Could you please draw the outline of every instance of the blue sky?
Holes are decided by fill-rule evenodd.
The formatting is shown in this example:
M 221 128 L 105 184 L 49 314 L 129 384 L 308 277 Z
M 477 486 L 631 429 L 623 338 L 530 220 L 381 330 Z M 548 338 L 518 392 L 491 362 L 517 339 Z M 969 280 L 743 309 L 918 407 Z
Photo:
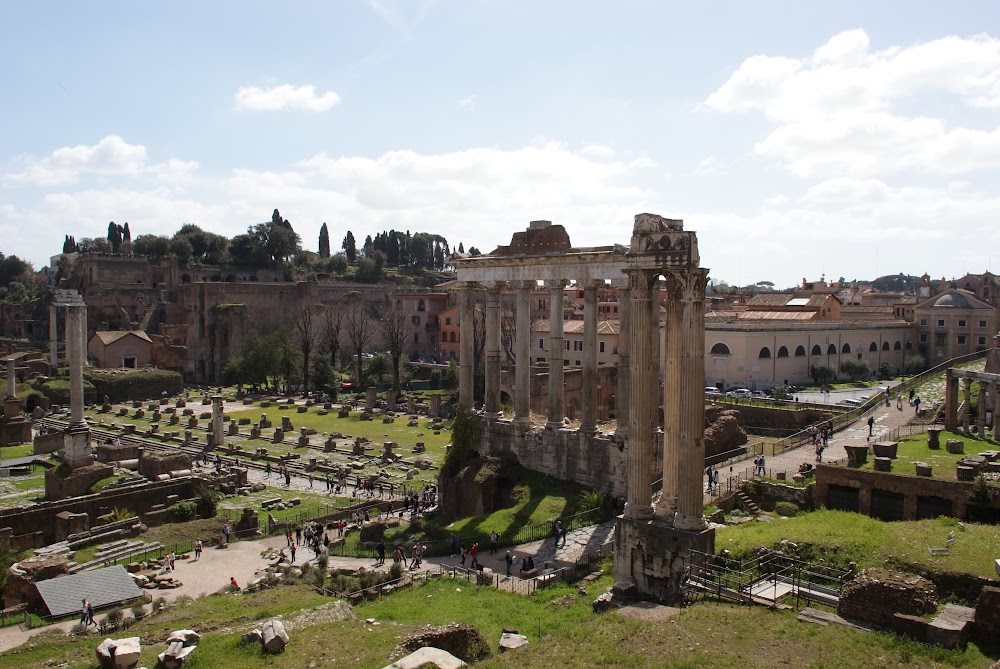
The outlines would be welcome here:
M 63 235 L 105 236 L 108 221 L 129 222 L 133 234 L 171 234 L 186 221 L 231 237 L 279 209 L 314 251 L 320 225 L 327 221 L 335 248 L 349 229 L 358 238 L 390 229 L 443 233 L 450 241 L 489 250 L 536 218 L 564 224 L 576 246 L 627 242 L 634 213 L 649 211 L 680 219 L 699 233 L 703 263 L 719 281 L 794 284 L 803 277 L 864 278 L 899 271 L 948 277 L 1000 268 L 1000 6 L 993 2 L 616 2 L 421 1 L 92 3 L 0 1 L 0 88 L 5 94 L 0 110 L 0 251 L 28 258 L 41 268 L 61 247 Z

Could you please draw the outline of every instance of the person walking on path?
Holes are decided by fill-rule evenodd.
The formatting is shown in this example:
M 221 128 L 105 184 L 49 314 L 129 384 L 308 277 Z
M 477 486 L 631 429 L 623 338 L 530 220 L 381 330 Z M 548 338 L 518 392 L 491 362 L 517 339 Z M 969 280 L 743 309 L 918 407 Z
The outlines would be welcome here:
M 194 544 L 194 549 L 195 561 L 198 561 L 200 559 L 203 549 L 203 543 L 199 537 Z
M 224 545 L 228 545 L 230 541 L 231 529 L 228 520 L 224 524 L 222 531 L 224 536 Z
M 458 554 L 458 539 L 456 534 L 453 532 L 450 538 L 450 542 L 451 556 L 453 557 Z
M 377 565 L 381 566 L 385 564 L 385 544 L 384 540 L 380 540 L 376 546 L 378 557 Z
M 81 611 L 80 624 L 84 624 L 89 626 L 90 623 L 93 622 L 92 615 L 92 608 L 90 603 L 87 598 L 83 598 Z
M 495 554 L 498 549 L 498 542 L 499 536 L 497 532 L 493 531 L 490 536 L 490 554 Z
M 478 543 L 473 543 L 469 550 L 469 554 L 471 558 L 470 567 L 474 569 L 478 570 L 480 566 L 478 560 Z
M 568 528 L 565 523 L 560 523 L 560 536 L 562 543 L 562 547 L 565 547 Z
M 293 565 L 295 562 L 297 549 L 295 544 L 294 544 L 290 546 L 290 561 Z
M 505 557 L 506 570 L 506 574 L 509 578 L 511 575 L 512 567 L 514 563 L 514 558 L 509 551 L 507 551 Z
M 867 422 L 869 429 L 869 437 L 873 436 L 873 431 L 875 423 L 875 419 L 873 415 L 871 416 L 870 416 Z M 887 401 L 887 405 L 888 407 L 888 403 Z

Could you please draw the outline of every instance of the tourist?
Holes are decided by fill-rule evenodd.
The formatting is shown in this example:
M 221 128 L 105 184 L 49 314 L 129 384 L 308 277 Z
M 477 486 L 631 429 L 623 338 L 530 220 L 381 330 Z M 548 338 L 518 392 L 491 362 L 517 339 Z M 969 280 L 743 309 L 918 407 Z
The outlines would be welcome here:
M 231 576 L 230 583 L 230 587 L 238 593 L 241 589 L 237 582 L 235 578 Z
M 514 562 L 515 558 L 511 555 L 510 551 L 507 551 L 505 557 L 506 570 L 506 574 L 509 578 L 511 576 L 512 566 Z
M 490 535 L 490 554 L 495 554 L 498 549 L 498 543 L 499 537 L 498 533 L 494 530 Z
M 300 545 L 302 542 L 302 531 L 300 527 L 296 526 L 294 531 L 295 533 L 295 545 Z
M 916 396 L 913 400 L 913 405 L 915 409 L 915 414 L 913 415 L 918 415 L 919 413 L 919 408 L 921 401 L 920 397 Z
M 890 406 L 890 392 L 888 386 L 887 386 L 884 391 L 884 396 L 885 406 L 888 407 Z
M 297 549 L 295 544 L 293 544 L 290 548 L 290 561 L 293 565 L 295 562 Z
M 766 475 L 765 458 L 762 452 L 759 458 L 759 468 L 761 477 Z
M 376 546 L 378 556 L 378 560 L 377 564 L 380 566 L 385 564 L 385 545 L 384 540 L 380 539 Z
M 88 610 L 90 606 L 88 599 L 84 598 L 82 600 L 82 607 L 81 611 L 80 624 L 89 625 L 88 618 Z
M 458 552 L 458 539 L 456 534 L 453 532 L 450 538 L 451 556 L 452 557 L 456 556 Z
M 870 416 L 867 422 L 869 429 L 869 437 L 873 436 L 873 431 L 875 423 L 875 421 L 874 416 Z
M 231 532 L 231 528 L 227 520 L 224 524 L 222 531 L 224 536 L 224 545 L 228 545 L 230 538 Z
M 464 546 L 460 546 L 460 554 L 461 558 L 460 561 L 460 565 L 465 566 L 468 551 Z
M 203 549 L 203 543 L 199 537 L 194 544 L 194 551 L 195 561 L 199 560 L 201 556 Z
M 900 391 L 897 396 L 897 410 L 902 411 L 902 394 Z
M 403 551 L 401 547 L 397 545 L 394 551 L 393 556 L 394 563 L 398 564 L 399 563 L 404 560 Z
M 471 558 L 470 564 L 470 568 L 478 570 L 480 567 L 478 560 L 478 543 L 473 543 L 469 550 L 469 554 Z

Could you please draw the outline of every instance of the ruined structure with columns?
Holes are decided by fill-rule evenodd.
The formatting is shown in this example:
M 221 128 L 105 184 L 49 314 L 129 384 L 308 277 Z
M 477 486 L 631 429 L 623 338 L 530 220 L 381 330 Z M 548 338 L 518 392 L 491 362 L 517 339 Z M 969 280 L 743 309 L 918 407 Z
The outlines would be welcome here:
M 616 581 L 628 583 L 644 593 L 669 600 L 677 594 L 690 549 L 711 553 L 715 537 L 703 517 L 702 472 L 704 465 L 704 293 L 708 271 L 700 267 L 696 236 L 679 221 L 641 213 L 635 219 L 630 246 L 573 248 L 563 227 L 544 221 L 533 221 L 527 231 L 514 234 L 511 245 L 498 248 L 487 256 L 456 259 L 462 306 L 461 330 L 460 404 L 472 408 L 474 373 L 473 336 L 474 290 L 486 290 L 486 356 L 484 410 L 486 424 L 482 434 L 481 452 L 512 454 L 522 465 L 627 498 L 625 510 L 616 527 Z M 619 428 L 611 435 L 597 430 L 596 385 L 597 288 L 608 280 L 621 287 L 619 366 L 615 402 Z M 563 372 L 563 290 L 571 280 L 584 289 L 583 387 L 580 428 L 573 430 L 564 425 Z M 528 293 L 542 280 L 551 291 L 548 372 L 548 405 L 544 429 L 533 429 L 530 417 L 530 378 Z M 500 414 L 500 290 L 517 289 L 514 408 L 512 421 Z M 666 366 L 664 392 L 660 393 L 658 375 L 661 279 L 666 290 Z M 653 504 L 654 463 L 662 459 L 663 487 L 657 504 Z M 659 397 L 663 396 L 664 424 L 660 439 Z
M 972 383 L 978 381 L 977 416 L 974 430 L 980 438 L 986 437 L 987 425 L 987 412 L 992 415 L 993 438 L 1000 439 L 1000 422 L 997 418 L 1000 414 L 1000 374 L 950 368 L 946 371 L 945 394 L 945 429 L 951 431 L 958 430 L 960 426 L 967 433 L 973 431 L 971 423 L 972 405 Z M 962 384 L 962 398 L 959 397 L 959 383 L 960 379 Z
M 4 399 L 3 413 L 0 417 L 0 446 L 14 445 L 31 441 L 32 422 L 23 416 L 20 407 L 20 400 L 17 396 L 16 391 L 17 374 L 16 370 L 18 363 L 28 354 L 24 353 L 15 353 L 4 357 L 1 361 L 6 363 L 7 373 L 7 393 Z

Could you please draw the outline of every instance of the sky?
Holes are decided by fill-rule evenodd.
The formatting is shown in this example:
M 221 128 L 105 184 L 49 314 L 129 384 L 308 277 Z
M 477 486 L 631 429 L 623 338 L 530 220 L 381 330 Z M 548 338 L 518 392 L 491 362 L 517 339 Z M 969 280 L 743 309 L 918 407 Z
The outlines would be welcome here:
M 564 225 L 575 247 L 628 243 L 634 214 L 649 212 L 680 219 L 698 234 L 702 263 L 715 281 L 742 284 L 770 281 L 783 288 L 820 277 L 862 279 L 900 272 L 945 277 L 1000 270 L 1000 3 L 990 0 L 953 3 L 915 1 L 751 2 L 444 0 L 333 0 L 285 3 L 240 1 L 145 3 L 0 0 L 0 251 L 46 266 L 66 236 L 105 237 L 109 221 L 129 223 L 132 234 L 172 234 L 186 222 L 229 237 L 269 218 L 276 207 L 313 251 L 325 221 L 335 250 L 349 229 L 358 240 L 388 229 L 433 232 L 487 252 L 536 219 Z

